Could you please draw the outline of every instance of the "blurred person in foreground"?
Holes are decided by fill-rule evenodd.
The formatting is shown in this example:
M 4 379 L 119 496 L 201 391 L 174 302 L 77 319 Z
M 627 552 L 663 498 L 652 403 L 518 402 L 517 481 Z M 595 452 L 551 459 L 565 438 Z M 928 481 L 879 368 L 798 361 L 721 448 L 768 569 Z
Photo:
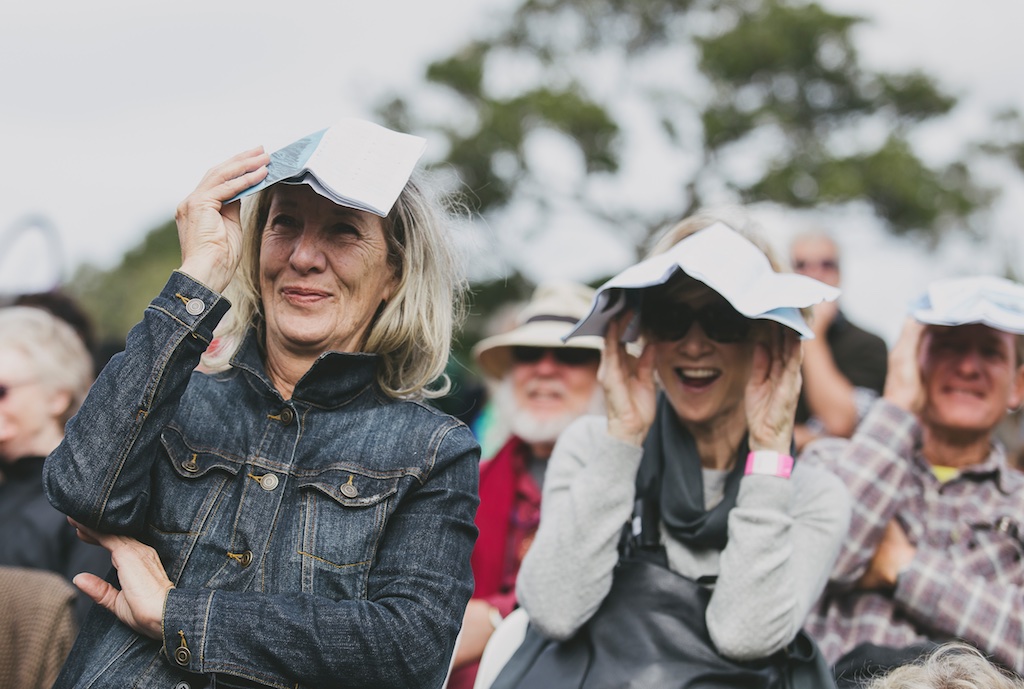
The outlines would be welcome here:
M 390 157 L 360 170 L 358 181 L 373 188 L 382 169 L 401 182 L 378 214 L 336 203 L 316 191 L 309 176 L 269 185 L 240 204 L 231 200 L 267 177 L 277 163 L 257 147 L 212 168 L 176 211 L 183 261 L 127 338 L 126 349 L 106 366 L 43 472 L 50 501 L 75 519 L 81 535 L 110 549 L 119 581 L 80 575 L 74 583 L 97 601 L 56 687 L 328 687 L 436 687 L 442 684 L 472 585 L 469 558 L 475 537 L 478 446 L 466 426 L 421 401 L 445 390 L 429 387 L 444 371 L 460 284 L 443 213 L 410 176 L 415 160 L 397 171 Z M 400 135 L 368 123 L 346 122 L 356 138 L 390 145 Z M 207 373 L 194 372 L 217 327 L 220 339 Z M 337 150 L 329 165 L 345 166 L 377 153 Z
M 511 331 L 482 340 L 472 350 L 481 370 L 489 380 L 500 421 L 511 430 L 511 436 L 493 458 L 480 465 L 480 504 L 476 518 L 479 536 L 471 558 L 476 588 L 467 609 L 455 658 L 455 670 L 448 684 L 451 689 L 472 687 L 481 653 L 497 625 L 516 607 L 515 584 L 520 564 L 534 537 L 540 518 L 541 496 L 548 459 L 559 434 L 581 415 L 603 413 L 603 396 L 597 377 L 603 341 L 597 337 L 574 338 L 568 345 L 562 339 L 587 312 L 595 290 L 575 283 L 552 283 L 539 286 L 530 300 L 519 312 L 516 325 Z
M 827 589 L 806 625 L 846 686 L 856 686 L 866 674 L 908 662 L 940 642 L 961 638 L 1020 674 L 1024 666 L 1024 475 L 1008 466 L 1002 447 L 993 439 L 993 430 L 1010 408 L 1019 407 L 1024 397 L 1024 286 L 996 277 L 937 280 L 914 308 L 891 355 L 884 393 L 851 438 L 817 440 L 800 456 L 802 462 L 834 471 L 853 495 L 852 523 Z
M 882 392 L 886 374 L 887 349 L 883 339 L 852 324 L 836 303 L 826 301 L 812 306 L 813 316 L 810 321 L 815 337 L 805 342 L 802 368 L 803 384 L 797 409 L 795 435 L 798 451 L 818 436 L 849 437 L 872 403 Z M 805 275 L 838 288 L 841 281 L 840 253 L 837 243 L 823 231 L 801 233 L 790 243 L 790 259 L 794 272 Z
M 44 459 L 63 440 L 65 423 L 75 414 L 85 397 L 92 381 L 92 361 L 81 339 L 68 324 L 42 309 L 19 306 L 0 309 L 0 565 L 45 570 L 62 575 L 69 581 L 83 570 L 101 576 L 110 569 L 110 557 L 103 548 L 80 541 L 64 516 L 48 503 L 43 490 Z M 76 617 L 80 624 L 93 601 L 82 594 L 76 598 Z
M 915 663 L 902 666 L 871 681 L 867 689 L 1024 689 L 1024 680 L 1006 673 L 973 647 L 962 643 L 949 642 L 938 647 L 935 651 Z
M 561 434 L 548 465 L 539 530 L 521 568 L 516 590 L 533 626 L 546 638 L 571 642 L 581 628 L 621 639 L 594 678 L 595 686 L 619 686 L 615 673 L 640 673 L 645 686 L 737 686 L 720 673 L 752 672 L 763 682 L 779 670 L 774 655 L 792 642 L 825 583 L 847 526 L 848 500 L 840 482 L 826 471 L 793 463 L 791 455 L 794 412 L 800 387 L 800 337 L 811 335 L 798 310 L 839 292 L 803 276 L 778 274 L 746 214 L 705 212 L 688 218 L 664 233 L 647 260 L 622 272 L 602 287 L 590 315 L 573 332 L 577 335 L 604 334 L 603 358 L 598 376 L 604 390 L 607 415 L 582 417 Z M 645 344 L 639 359 L 627 356 L 625 343 L 640 337 Z M 632 634 L 644 620 L 651 630 L 650 647 Z M 701 646 L 690 648 L 677 631 L 700 637 Z M 641 564 L 629 555 L 630 550 L 647 553 Z M 687 605 L 698 612 L 693 616 L 676 614 Z

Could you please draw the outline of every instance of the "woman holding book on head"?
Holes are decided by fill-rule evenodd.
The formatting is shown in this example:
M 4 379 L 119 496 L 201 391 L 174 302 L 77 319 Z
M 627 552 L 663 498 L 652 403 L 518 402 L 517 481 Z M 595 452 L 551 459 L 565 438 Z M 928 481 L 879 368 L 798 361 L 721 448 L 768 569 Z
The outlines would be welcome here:
M 809 278 L 776 272 L 749 229 L 749 219 L 704 213 L 677 224 L 663 236 L 649 259 L 620 273 L 599 290 L 591 312 L 568 336 L 604 334 L 605 346 L 599 377 L 605 392 L 607 417 L 583 417 L 562 433 L 549 462 L 538 532 L 518 574 L 517 594 L 544 649 L 536 654 L 537 635 L 530 637 L 493 686 L 652 687 L 780 687 L 785 673 L 798 671 L 784 657 L 826 581 L 846 530 L 849 507 L 843 484 L 826 472 L 792 464 L 794 412 L 800 387 L 801 336 L 811 336 L 799 309 L 837 296 L 838 291 Z M 639 359 L 626 355 L 626 343 L 639 338 L 645 344 Z M 805 667 L 829 681 L 826 667 Z
M 460 288 L 441 212 L 410 176 L 423 142 L 364 122 L 348 121 L 322 135 L 333 147 L 296 174 L 293 149 L 269 156 L 260 148 L 236 156 L 210 170 L 176 212 L 183 261 L 128 337 L 125 351 L 106 367 L 45 468 L 46 491 L 53 505 L 71 516 L 82 537 L 110 550 L 117 578 L 80 575 L 74 582 L 96 602 L 56 687 L 405 687 L 441 685 L 473 583 L 468 559 L 474 543 L 478 446 L 466 426 L 421 402 L 444 391 L 430 385 L 443 375 Z M 235 198 L 256 191 L 240 207 Z

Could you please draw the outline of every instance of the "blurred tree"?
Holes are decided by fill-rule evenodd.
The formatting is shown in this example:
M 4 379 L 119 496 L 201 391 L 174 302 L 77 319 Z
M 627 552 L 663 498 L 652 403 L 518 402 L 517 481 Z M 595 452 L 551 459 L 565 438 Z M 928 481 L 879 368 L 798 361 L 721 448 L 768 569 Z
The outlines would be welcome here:
M 950 227 L 969 228 L 972 213 L 987 206 L 995 194 L 974 181 L 963 159 L 939 165 L 924 162 L 911 143 L 919 124 L 947 115 L 957 102 L 924 73 L 883 74 L 862 67 L 851 34 L 864 18 L 832 13 L 816 3 L 793 0 L 521 0 L 502 30 L 474 38 L 425 70 L 428 89 L 422 98 L 387 97 L 378 111 L 390 125 L 442 139 L 445 151 L 433 166 L 450 174 L 466 205 L 484 216 L 498 246 L 556 227 L 568 211 L 586 218 L 586 226 L 611 233 L 626 247 L 637 251 L 657 228 L 709 203 L 766 201 L 801 208 L 866 203 L 891 233 L 936 239 Z M 505 251 L 504 271 L 523 271 L 526 252 Z M 575 164 L 552 163 L 555 156 Z
M 108 270 L 102 270 L 88 264 L 78 269 L 67 286 L 68 291 L 76 295 L 93 319 L 99 339 L 117 352 L 116 343 L 121 343 L 130 328 L 141 320 L 143 312 L 152 299 L 159 293 L 172 271 L 180 266 L 181 257 L 176 226 L 173 220 L 150 231 L 142 242 L 126 254 L 118 265 Z

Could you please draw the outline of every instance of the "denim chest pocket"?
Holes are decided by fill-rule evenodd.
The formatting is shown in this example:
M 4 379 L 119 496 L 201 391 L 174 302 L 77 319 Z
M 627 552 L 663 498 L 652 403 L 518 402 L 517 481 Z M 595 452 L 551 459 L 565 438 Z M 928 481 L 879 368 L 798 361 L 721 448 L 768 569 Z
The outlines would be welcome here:
M 168 427 L 161 432 L 161 441 L 164 451 L 163 461 L 155 463 L 155 484 L 158 488 L 152 499 L 148 521 L 154 530 L 171 534 L 191 534 L 200 531 L 217 502 L 222 499 L 226 488 L 238 473 L 242 465 L 242 460 L 204 448 L 192 447 L 177 429 Z
M 296 480 L 302 507 L 300 553 L 303 557 L 303 571 L 307 573 L 319 571 L 327 573 L 329 582 L 339 577 L 351 580 L 353 576 L 363 578 L 374 559 L 378 545 L 386 526 L 390 507 L 399 489 L 399 476 L 377 476 L 355 470 L 333 468 L 316 473 L 300 476 Z M 360 597 L 360 591 L 353 591 L 350 582 L 343 584 L 344 595 Z

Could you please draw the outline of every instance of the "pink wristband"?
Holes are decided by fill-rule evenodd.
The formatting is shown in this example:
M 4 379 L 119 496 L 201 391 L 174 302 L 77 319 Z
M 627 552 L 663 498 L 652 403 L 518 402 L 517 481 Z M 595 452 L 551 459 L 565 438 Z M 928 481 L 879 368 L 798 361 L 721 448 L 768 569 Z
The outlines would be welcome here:
M 745 471 L 745 475 L 753 474 L 775 476 L 783 478 L 789 478 L 791 474 L 794 463 L 793 457 L 773 451 L 761 450 L 748 453 Z

